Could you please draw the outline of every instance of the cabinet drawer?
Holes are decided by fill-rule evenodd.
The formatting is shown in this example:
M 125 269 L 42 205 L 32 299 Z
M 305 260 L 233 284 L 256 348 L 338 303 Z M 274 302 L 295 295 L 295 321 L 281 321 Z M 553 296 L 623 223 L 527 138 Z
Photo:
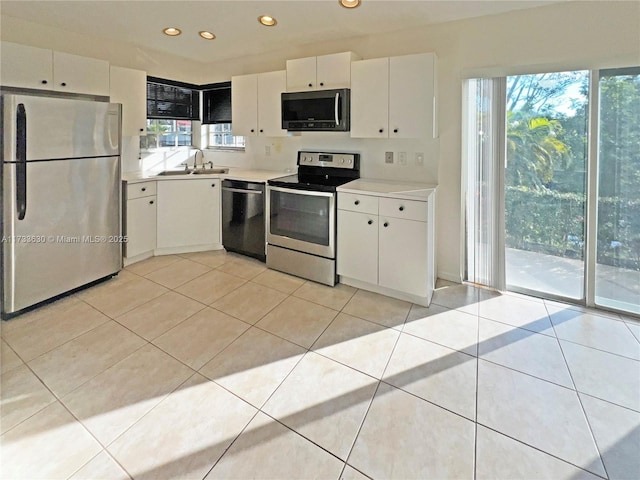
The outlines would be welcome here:
M 378 198 L 373 196 L 347 193 L 338 193 L 338 209 L 342 210 L 346 210 L 366 213 L 374 215 L 378 215 Z
M 149 182 L 145 182 L 129 184 L 127 186 L 127 199 L 129 200 L 149 196 L 156 195 L 156 181 L 151 181 Z
M 427 202 L 389 198 L 379 198 L 379 214 L 382 216 L 426 222 L 427 218 L 428 206 Z

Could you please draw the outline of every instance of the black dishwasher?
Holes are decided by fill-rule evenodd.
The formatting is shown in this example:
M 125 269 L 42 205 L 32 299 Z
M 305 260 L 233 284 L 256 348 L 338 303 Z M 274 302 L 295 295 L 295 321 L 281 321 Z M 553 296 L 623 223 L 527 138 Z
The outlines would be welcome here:
M 252 256 L 265 262 L 265 185 L 262 183 L 232 180 L 223 180 L 222 185 L 222 243 L 226 250 Z

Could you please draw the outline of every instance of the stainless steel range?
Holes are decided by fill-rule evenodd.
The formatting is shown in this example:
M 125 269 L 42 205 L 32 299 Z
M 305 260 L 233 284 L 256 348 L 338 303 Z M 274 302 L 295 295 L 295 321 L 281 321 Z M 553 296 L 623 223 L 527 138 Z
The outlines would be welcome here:
M 279 178 L 268 181 L 266 206 L 267 228 L 267 266 L 271 268 L 332 286 L 336 284 L 336 191 L 337 187 L 358 178 L 360 174 L 360 156 L 356 153 L 331 153 L 300 151 L 297 158 L 298 174 Z

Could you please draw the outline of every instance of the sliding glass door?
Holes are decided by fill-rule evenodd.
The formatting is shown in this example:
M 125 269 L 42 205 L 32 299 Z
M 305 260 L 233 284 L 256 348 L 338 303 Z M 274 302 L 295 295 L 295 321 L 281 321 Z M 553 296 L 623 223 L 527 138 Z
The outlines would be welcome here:
M 640 68 L 600 71 L 599 91 L 600 103 L 599 126 L 599 150 L 597 208 L 597 246 L 595 288 L 595 303 L 603 306 L 640 313 Z
M 588 71 L 576 71 L 514 76 L 507 77 L 506 100 L 506 167 L 505 172 L 506 286 L 511 290 L 539 292 L 572 299 L 582 299 L 584 295 L 584 265 L 587 145 L 587 107 Z
M 613 70 L 558 72 L 472 80 L 466 82 L 464 133 L 463 145 L 467 250 L 465 278 L 469 281 L 499 288 L 640 314 L 640 67 Z

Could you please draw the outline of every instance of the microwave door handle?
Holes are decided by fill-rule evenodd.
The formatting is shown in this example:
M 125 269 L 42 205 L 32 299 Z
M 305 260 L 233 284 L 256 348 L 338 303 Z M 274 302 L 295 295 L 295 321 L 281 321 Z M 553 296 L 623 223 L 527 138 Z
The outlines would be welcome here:
M 340 125 L 339 114 L 339 100 L 340 92 L 336 93 L 335 100 L 334 109 L 336 126 L 338 126 Z
M 26 111 L 23 103 L 17 105 L 16 118 L 16 202 L 17 206 L 18 220 L 23 220 L 26 214 L 27 200 L 27 157 L 26 153 L 27 141 L 27 126 Z

